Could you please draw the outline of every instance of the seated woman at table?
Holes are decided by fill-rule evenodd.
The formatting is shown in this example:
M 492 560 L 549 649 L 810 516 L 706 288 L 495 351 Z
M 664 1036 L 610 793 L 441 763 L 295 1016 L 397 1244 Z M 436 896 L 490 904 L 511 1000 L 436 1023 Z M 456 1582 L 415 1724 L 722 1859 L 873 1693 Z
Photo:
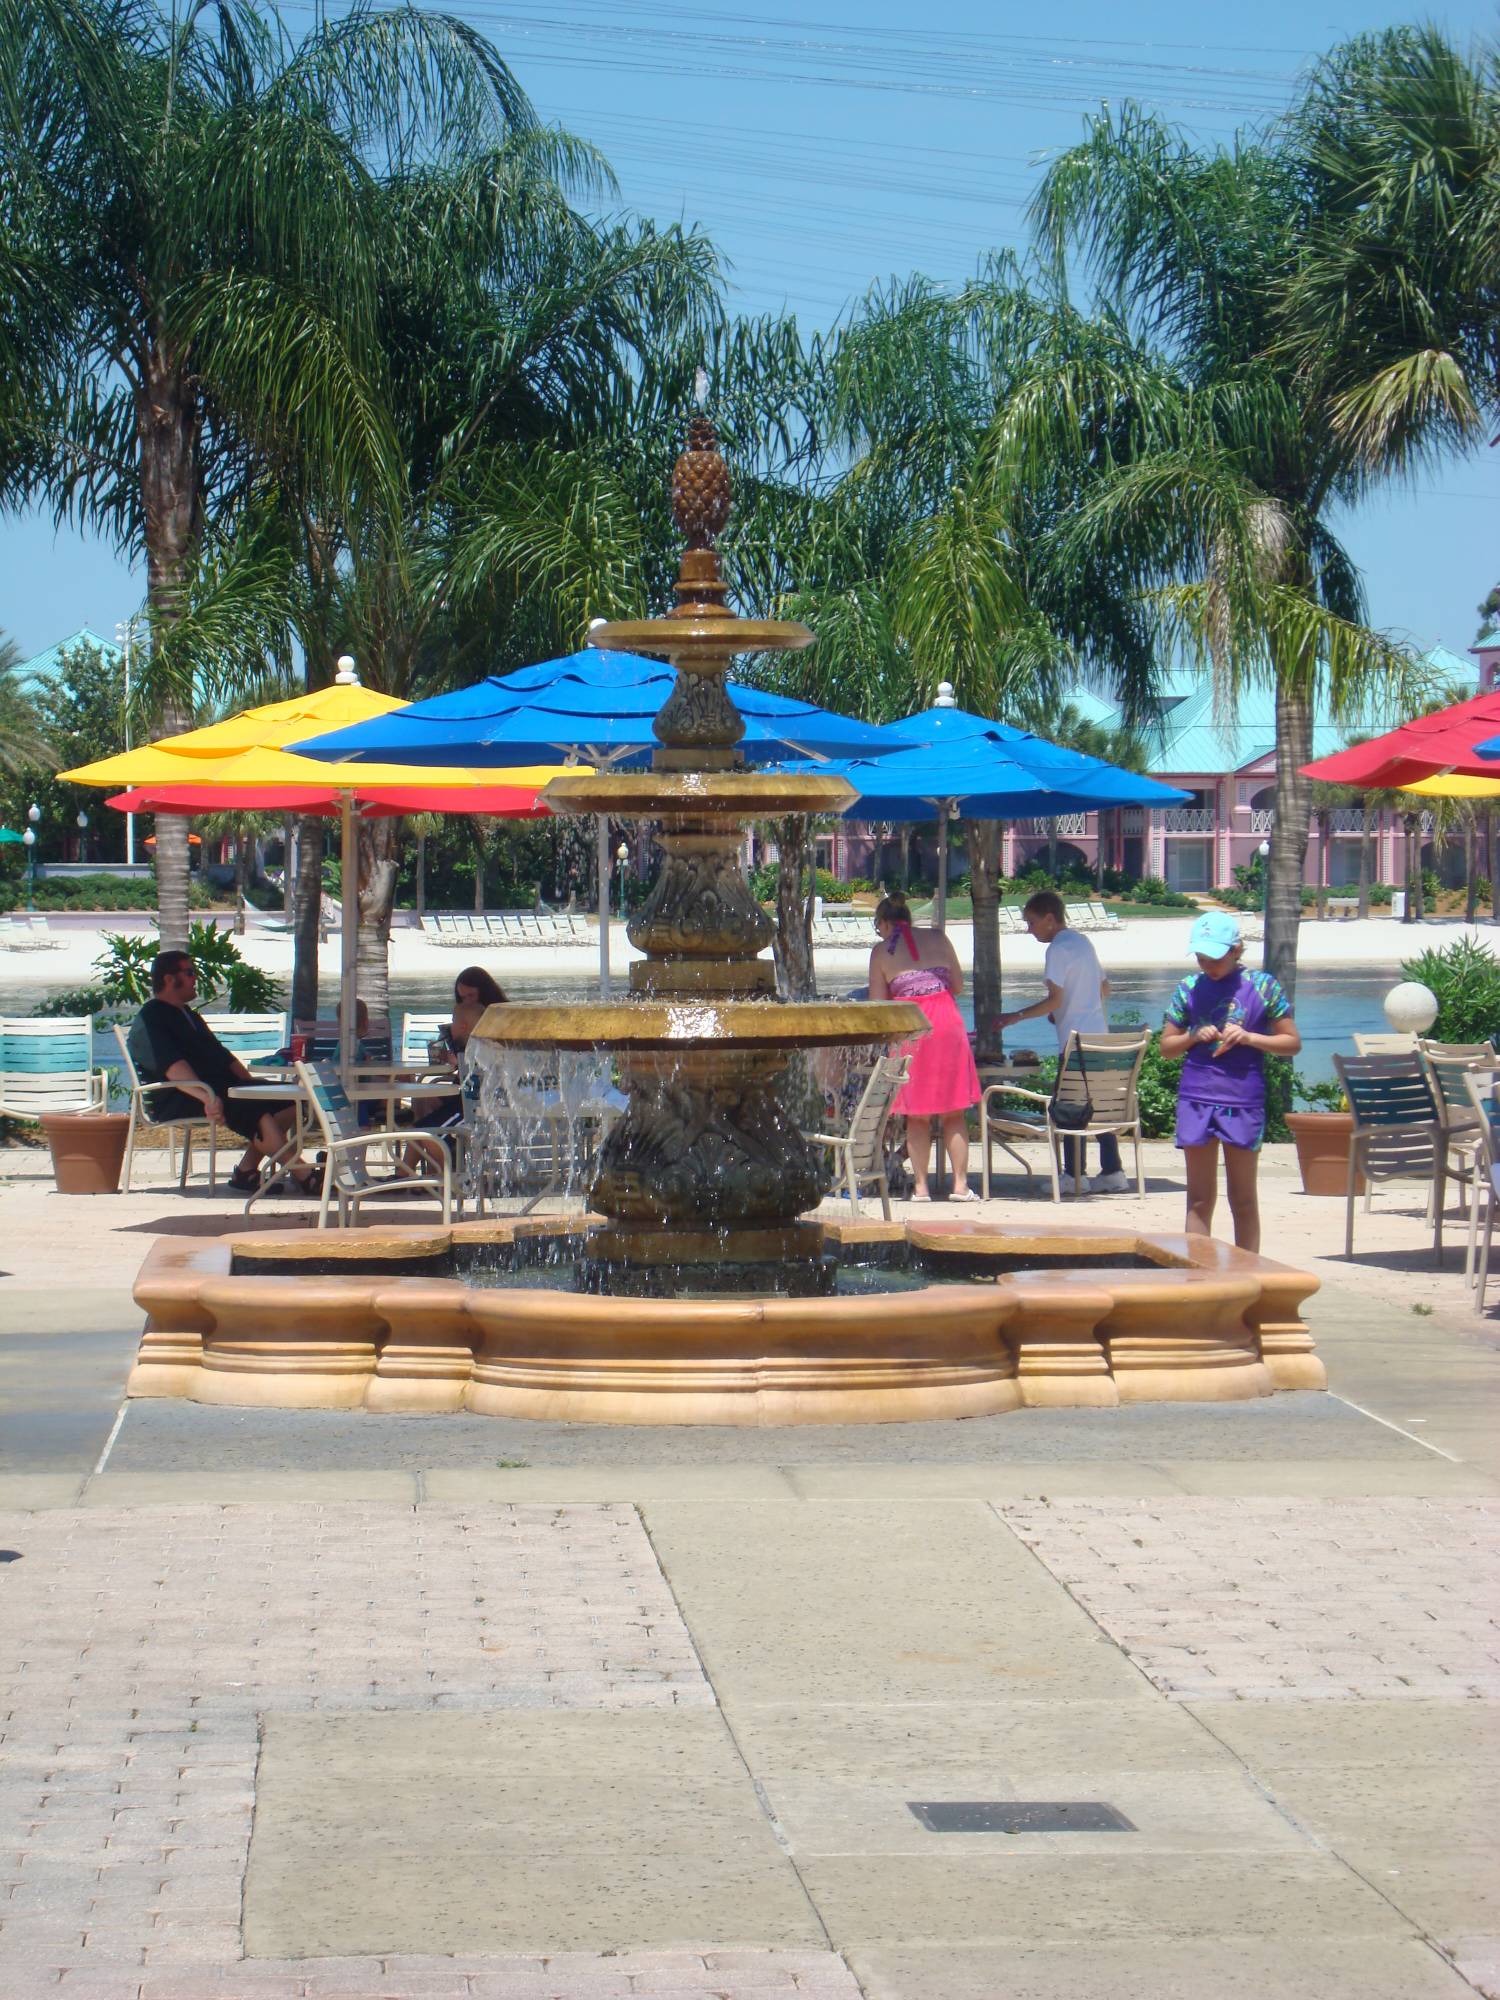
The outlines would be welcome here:
M 442 1059 L 445 1067 L 457 1068 L 459 1058 L 466 1047 L 473 1029 L 489 1005 L 507 1004 L 507 996 L 496 980 L 480 966 L 469 966 L 460 971 L 455 979 L 453 1015 L 443 1037 L 446 1047 Z M 429 1128 L 457 1125 L 462 1121 L 464 1101 L 461 1095 L 418 1101 L 413 1108 L 414 1123 Z M 429 1152 L 435 1142 L 414 1142 L 408 1150 L 405 1163 L 415 1167 L 418 1155 Z
M 196 970 L 192 958 L 182 949 L 159 952 L 151 967 L 152 999 L 145 1003 L 129 1033 L 129 1050 L 142 1082 L 172 1084 L 171 1091 L 153 1091 L 146 1101 L 147 1115 L 153 1122 L 193 1117 L 230 1128 L 248 1143 L 244 1154 L 227 1181 L 236 1193 L 253 1193 L 260 1187 L 262 1162 L 283 1153 L 296 1116 L 293 1100 L 265 1102 L 232 1097 L 233 1088 L 256 1082 L 241 1060 L 225 1047 L 192 1006 L 196 993 Z M 299 1161 L 276 1191 L 311 1195 L 321 1191 L 314 1169 Z

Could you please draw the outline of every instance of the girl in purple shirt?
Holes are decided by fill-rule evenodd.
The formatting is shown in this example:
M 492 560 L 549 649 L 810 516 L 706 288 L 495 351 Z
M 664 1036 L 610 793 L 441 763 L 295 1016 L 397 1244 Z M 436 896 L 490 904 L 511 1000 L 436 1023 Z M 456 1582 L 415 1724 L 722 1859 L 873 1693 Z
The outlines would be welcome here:
M 1210 1235 L 1217 1194 L 1218 1151 L 1223 1146 L 1227 1190 L 1237 1247 L 1258 1252 L 1260 1241 L 1257 1182 L 1258 1154 L 1264 1132 L 1266 1103 L 1264 1061 L 1266 1054 L 1293 1057 L 1302 1045 L 1284 990 L 1270 974 L 1242 969 L 1243 944 L 1238 920 L 1228 912 L 1207 912 L 1195 921 L 1189 941 L 1201 970 L 1180 983 L 1167 1010 L 1161 1037 L 1161 1053 L 1168 1059 L 1184 1058 L 1178 1103 L 1176 1143 L 1184 1153 L 1187 1189 L 1186 1231 L 1190 1234 Z

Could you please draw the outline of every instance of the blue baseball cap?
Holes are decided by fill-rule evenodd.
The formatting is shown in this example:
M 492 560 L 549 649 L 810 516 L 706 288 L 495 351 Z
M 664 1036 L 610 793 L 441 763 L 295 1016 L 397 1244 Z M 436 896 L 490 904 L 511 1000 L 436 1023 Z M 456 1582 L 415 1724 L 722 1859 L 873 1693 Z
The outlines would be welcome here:
M 1242 943 L 1241 927 L 1237 915 L 1226 911 L 1209 911 L 1201 914 L 1193 923 L 1189 939 L 1190 953 L 1213 959 L 1222 958 Z

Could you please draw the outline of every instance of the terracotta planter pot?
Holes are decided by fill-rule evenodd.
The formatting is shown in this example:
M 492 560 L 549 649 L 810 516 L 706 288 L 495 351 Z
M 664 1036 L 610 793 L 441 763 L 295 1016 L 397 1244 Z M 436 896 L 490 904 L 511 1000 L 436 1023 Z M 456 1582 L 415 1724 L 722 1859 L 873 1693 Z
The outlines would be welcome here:
M 1349 1145 L 1353 1130 L 1353 1117 L 1346 1112 L 1287 1113 L 1286 1123 L 1294 1139 L 1304 1192 L 1309 1195 L 1345 1197 L 1347 1191 Z M 1364 1193 L 1364 1179 L 1361 1175 L 1356 1184 L 1356 1193 Z
M 50 1147 L 57 1190 L 64 1194 L 96 1194 L 118 1192 L 129 1128 L 128 1114 L 71 1112 L 43 1114 L 40 1122 Z

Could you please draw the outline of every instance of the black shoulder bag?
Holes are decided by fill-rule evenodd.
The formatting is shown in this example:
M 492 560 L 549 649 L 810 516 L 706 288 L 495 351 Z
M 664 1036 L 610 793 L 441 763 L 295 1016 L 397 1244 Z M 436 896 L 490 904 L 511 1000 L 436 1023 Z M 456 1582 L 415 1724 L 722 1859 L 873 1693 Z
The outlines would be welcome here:
M 1058 1101 L 1056 1082 L 1049 1106 L 1050 1121 L 1055 1128 L 1066 1131 L 1078 1131 L 1087 1128 L 1092 1122 L 1094 1109 L 1088 1087 L 1086 1064 L 1081 1042 L 1077 1048 L 1079 1072 L 1084 1082 L 1084 1094 L 1081 1100 Z M 1059 1081 L 1066 1056 L 1066 1049 L 1059 1065 Z

